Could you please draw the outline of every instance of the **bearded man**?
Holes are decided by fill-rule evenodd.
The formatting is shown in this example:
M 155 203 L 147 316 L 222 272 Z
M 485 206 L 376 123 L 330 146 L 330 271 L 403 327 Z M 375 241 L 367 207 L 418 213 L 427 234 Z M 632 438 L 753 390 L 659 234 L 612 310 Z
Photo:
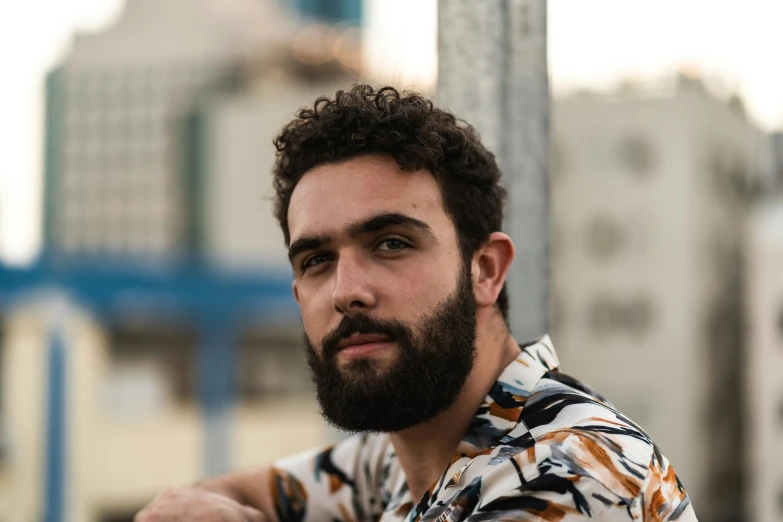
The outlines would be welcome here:
M 136 522 L 353 521 L 477 521 L 496 520 L 553 521 L 696 521 L 689 499 L 669 462 L 641 429 L 590 388 L 562 372 L 549 336 L 519 345 L 508 328 L 509 304 L 504 283 L 516 247 L 501 230 L 505 195 L 496 161 L 471 127 L 418 94 L 360 84 L 301 110 L 275 140 L 278 154 L 274 172 L 276 216 L 282 228 L 294 276 L 293 292 L 301 311 L 310 365 L 322 414 L 331 424 L 355 434 L 336 444 L 307 451 L 259 469 L 229 473 L 193 486 L 165 491 L 136 517 Z

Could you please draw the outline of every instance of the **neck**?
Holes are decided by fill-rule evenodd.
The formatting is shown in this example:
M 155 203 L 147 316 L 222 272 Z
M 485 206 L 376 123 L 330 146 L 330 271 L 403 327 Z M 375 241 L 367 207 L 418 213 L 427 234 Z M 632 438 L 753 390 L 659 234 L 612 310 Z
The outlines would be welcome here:
M 484 328 L 478 327 L 477 331 L 475 364 L 457 400 L 445 411 L 427 422 L 405 430 L 391 434 L 390 438 L 408 483 L 412 498 L 416 503 L 434 485 L 450 464 L 461 441 L 478 409 L 501 373 L 519 355 L 519 347 L 510 334 L 501 316 L 496 312 L 486 319 Z M 483 324 L 480 315 L 478 325 Z

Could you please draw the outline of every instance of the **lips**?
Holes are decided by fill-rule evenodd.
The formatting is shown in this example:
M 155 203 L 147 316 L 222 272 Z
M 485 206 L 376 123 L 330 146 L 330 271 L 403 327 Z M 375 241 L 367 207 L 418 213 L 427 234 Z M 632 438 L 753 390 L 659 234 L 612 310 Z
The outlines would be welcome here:
M 392 341 L 389 336 L 381 334 L 353 334 L 348 337 L 341 340 L 338 344 L 338 349 L 341 350 L 355 346 L 377 343 L 383 343 Z

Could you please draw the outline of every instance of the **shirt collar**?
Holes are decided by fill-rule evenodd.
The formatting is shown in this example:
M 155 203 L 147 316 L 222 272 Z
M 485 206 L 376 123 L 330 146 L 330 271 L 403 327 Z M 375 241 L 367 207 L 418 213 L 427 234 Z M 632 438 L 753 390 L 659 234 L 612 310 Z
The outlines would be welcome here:
M 542 376 L 546 373 L 557 369 L 560 363 L 549 336 L 546 335 L 539 339 L 520 346 L 521 352 L 503 371 L 478 410 L 458 448 L 458 455 L 475 455 L 495 446 L 508 433 L 516 427 L 527 399 Z

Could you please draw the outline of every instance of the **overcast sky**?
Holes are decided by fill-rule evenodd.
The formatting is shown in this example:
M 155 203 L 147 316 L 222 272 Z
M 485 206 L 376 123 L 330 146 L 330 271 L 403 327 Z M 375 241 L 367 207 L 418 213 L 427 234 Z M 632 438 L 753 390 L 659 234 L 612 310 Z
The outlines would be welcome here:
M 549 0 L 549 53 L 551 82 L 555 92 L 576 87 L 607 87 L 624 78 L 653 79 L 683 68 L 717 79 L 728 90 L 736 90 L 744 97 L 751 116 L 766 129 L 783 127 L 783 71 L 779 55 L 783 45 L 783 2 L 763 0 Z M 28 0 L 0 5 L 0 63 L 3 67 L 0 88 L 0 255 L 7 262 L 26 262 L 36 254 L 40 244 L 40 204 L 43 74 L 67 49 L 70 34 L 76 29 L 98 29 L 109 23 L 121 10 L 122 0 Z M 366 0 L 380 41 L 375 47 L 392 49 L 390 66 L 424 82 L 432 82 L 435 56 L 435 0 Z M 398 16 L 416 11 L 423 14 L 407 32 L 402 40 L 399 35 L 403 22 Z

